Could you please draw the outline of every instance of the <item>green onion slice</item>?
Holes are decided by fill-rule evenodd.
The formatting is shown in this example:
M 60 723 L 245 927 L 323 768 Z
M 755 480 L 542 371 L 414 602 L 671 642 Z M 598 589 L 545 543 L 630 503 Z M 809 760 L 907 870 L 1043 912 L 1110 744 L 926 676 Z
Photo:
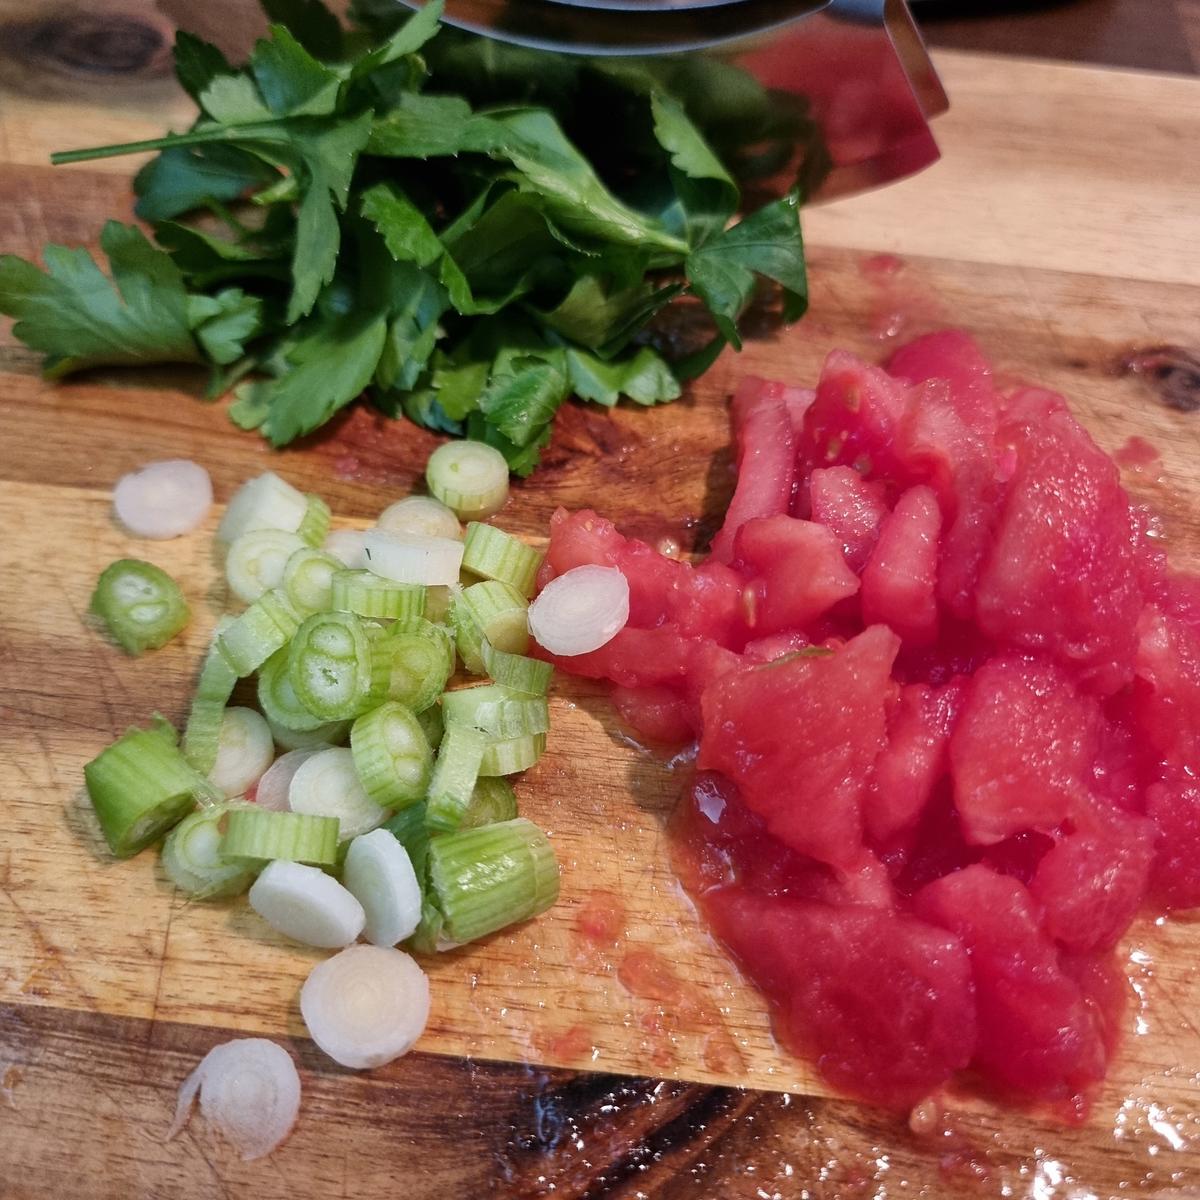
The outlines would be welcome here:
M 543 661 L 497 649 L 484 639 L 481 644 L 481 657 L 486 673 L 497 683 L 514 693 L 525 696 L 546 696 L 553 673 L 553 665 Z
M 297 812 L 267 811 L 248 806 L 229 810 L 219 852 L 227 859 L 243 859 L 258 863 L 282 859 L 315 865 L 332 865 L 337 861 L 339 824 L 336 818 Z
M 515 773 L 531 768 L 540 758 L 546 749 L 546 734 L 540 733 L 502 740 L 490 741 L 484 753 L 479 772 L 481 776 L 501 776 Z
M 259 705 L 272 727 L 281 726 L 293 732 L 314 732 L 329 723 L 311 712 L 300 703 L 291 682 L 288 648 L 284 647 L 273 654 L 262 667 L 258 675 L 257 690 Z
M 432 838 L 428 858 L 429 883 L 434 898 L 444 918 L 443 936 L 458 944 L 469 942 L 546 910 L 556 901 L 559 891 L 559 869 L 554 852 L 544 833 L 526 819 L 516 819 Z
M 332 584 L 334 573 L 344 569 L 341 561 L 326 551 L 310 546 L 304 546 L 294 552 L 285 565 L 282 582 L 283 589 L 298 611 L 306 617 L 315 613 L 330 610 L 332 603 Z
M 339 823 L 341 840 L 349 839 L 376 828 L 386 820 L 389 813 L 367 793 L 357 773 L 353 751 L 347 748 L 333 748 L 316 753 L 299 767 L 291 782 L 288 799 L 291 811 L 336 818 Z
M 498 527 L 472 521 L 467 527 L 462 568 L 484 579 L 507 583 L 527 598 L 532 597 L 536 588 L 536 576 L 543 559 L 542 553 Z
M 352 722 L 348 720 L 323 724 L 310 731 L 298 731 L 287 728 L 272 720 L 268 714 L 267 720 L 276 745 L 286 751 L 317 748 L 327 748 L 341 744 L 347 739 Z
M 391 532 L 420 534 L 425 536 L 462 539 L 462 530 L 457 517 L 448 507 L 432 497 L 419 495 L 411 495 L 392 504 L 381 513 L 376 522 L 376 527 Z
M 329 505 L 319 496 L 309 492 L 306 496 L 306 509 L 296 532 L 304 543 L 312 547 L 320 547 L 329 531 L 331 521 L 331 511 Z
M 485 670 L 481 648 L 485 640 L 498 649 L 517 655 L 524 654 L 529 645 L 528 602 L 511 584 L 495 581 L 483 581 L 466 588 L 453 598 L 451 612 L 459 654 L 468 670 L 475 674 L 483 674 Z
M 415 712 L 421 712 L 437 700 L 454 670 L 455 656 L 454 648 L 448 631 L 420 617 L 395 624 L 385 635 L 386 646 L 381 647 L 388 660 L 388 697 L 404 704 Z
M 231 591 L 246 604 L 253 603 L 266 592 L 282 585 L 287 562 L 296 551 L 306 546 L 298 534 L 276 529 L 258 529 L 242 534 L 230 544 L 226 558 L 225 575 Z
M 223 618 L 218 624 L 201 669 L 184 733 L 182 745 L 184 757 L 200 773 L 207 775 L 215 763 L 224 711 L 237 681 L 237 675 L 220 648 L 219 635 L 231 622 L 231 618 Z
M 464 688 L 445 693 L 442 698 L 443 717 L 448 725 L 467 725 L 481 730 L 494 740 L 518 738 L 534 734 L 544 734 L 550 729 L 548 703 L 543 697 L 516 695 L 500 685 L 492 684 Z
M 426 480 L 432 495 L 453 510 L 463 520 L 476 520 L 492 515 L 500 509 L 507 499 L 509 486 L 507 461 L 499 451 L 486 443 L 468 440 L 448 442 L 437 448 L 429 458 L 426 469 Z
M 307 497 L 273 472 L 266 472 L 244 484 L 231 498 L 217 531 L 217 539 L 228 543 L 247 532 L 259 529 L 279 529 L 294 533 L 301 525 L 307 510 Z
M 481 777 L 477 781 L 461 821 L 459 829 L 470 829 L 513 819 L 518 816 L 518 806 L 514 789 L 506 779 L 498 777 Z
M 410 709 L 398 702 L 391 701 L 357 718 L 351 732 L 351 748 L 355 770 L 368 796 L 381 807 L 393 809 L 417 802 L 425 796 L 433 765 L 433 755 L 420 724 Z
M 444 720 L 440 705 L 435 703 L 415 714 L 431 748 L 436 751 L 441 744 L 444 734 Z
M 424 880 L 428 846 L 431 834 L 426 822 L 426 804 L 421 802 L 402 809 L 392 816 L 382 827 L 394 836 L 406 850 L 408 854 L 418 880 Z
M 91 599 L 90 611 L 103 620 L 110 635 L 127 653 L 134 655 L 162 646 L 182 630 L 191 618 L 190 610 L 177 583 L 164 571 L 150 563 L 135 559 L 121 559 L 111 564 L 101 573 Z
M 386 688 L 386 678 L 377 682 L 376 671 L 386 664 L 373 648 L 373 643 L 362 621 L 354 614 L 342 612 L 317 613 L 306 619 L 292 639 L 288 652 L 288 667 L 291 683 L 298 701 L 315 716 L 324 721 L 352 718 L 372 707 L 372 699 Z
M 426 599 L 426 589 L 423 585 L 398 583 L 381 577 L 368 570 L 348 570 L 342 569 L 333 575 L 330 606 L 333 610 L 349 612 L 368 618 L 407 619 L 421 616 L 424 611 Z
M 248 676 L 260 667 L 295 635 L 300 625 L 300 615 L 282 590 L 275 589 L 265 593 L 227 627 L 219 636 L 218 641 L 221 649 L 239 677 Z
M 254 878 L 255 868 L 243 859 L 229 861 L 221 852 L 222 828 L 230 812 L 249 805 L 218 805 L 189 814 L 169 832 L 162 846 L 162 864 L 165 872 L 174 885 L 193 899 L 213 899 L 239 894 L 247 889 Z
M 224 798 L 189 764 L 175 744 L 174 731 L 165 722 L 149 730 L 131 729 L 83 767 L 86 787 L 106 841 L 115 856 L 129 858 L 154 842 L 192 810 L 198 801 L 212 804 L 221 802 Z
M 469 804 L 488 742 L 487 736 L 480 731 L 465 725 L 448 724 L 429 785 L 426 809 L 426 825 L 433 831 L 451 831 L 457 829 Z

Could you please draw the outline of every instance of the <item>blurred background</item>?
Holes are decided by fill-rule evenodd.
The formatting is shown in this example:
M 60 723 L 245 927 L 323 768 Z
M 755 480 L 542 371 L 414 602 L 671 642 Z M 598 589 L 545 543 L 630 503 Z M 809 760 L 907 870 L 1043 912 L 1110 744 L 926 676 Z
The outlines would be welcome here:
M 259 33 L 264 23 L 256 0 L 0 0 L 0 85 L 42 96 L 102 88 L 107 99 L 119 95 L 122 83 L 139 84 L 143 98 L 147 81 L 157 77 L 170 80 L 170 43 L 176 26 L 186 28 L 221 46 L 230 56 L 242 53 Z M 1193 74 L 1200 73 L 1200 0 L 913 0 L 912 9 L 932 46 L 1109 64 L 1115 66 Z

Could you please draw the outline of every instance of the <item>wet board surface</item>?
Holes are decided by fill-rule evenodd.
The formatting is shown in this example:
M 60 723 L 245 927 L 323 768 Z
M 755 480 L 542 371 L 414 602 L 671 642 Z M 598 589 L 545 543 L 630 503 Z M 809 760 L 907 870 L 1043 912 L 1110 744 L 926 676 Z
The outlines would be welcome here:
M 412 486 L 435 439 L 356 408 L 309 442 L 275 455 L 199 398 L 203 380 L 186 370 L 100 372 L 53 387 L 39 380 L 37 359 L 3 330 L 0 347 L 0 1197 L 417 1196 L 509 1196 L 1186 1195 L 1200 1194 L 1199 930 L 1187 921 L 1136 925 L 1128 942 L 1134 1002 L 1125 1046 L 1090 1122 L 1075 1130 L 971 1100 L 951 1101 L 950 1135 L 915 1133 L 898 1118 L 830 1097 L 813 1072 L 775 1047 L 763 1003 L 707 936 L 671 875 L 664 827 L 684 773 L 634 744 L 616 724 L 600 689 L 564 677 L 556 682 L 549 752 L 517 785 L 523 812 L 550 832 L 564 866 L 561 902 L 547 917 L 432 963 L 433 1018 L 414 1055 L 367 1077 L 338 1070 L 305 1040 L 295 993 L 317 955 L 275 939 L 243 904 L 185 904 L 149 855 L 121 864 L 107 858 L 82 793 L 80 766 L 124 728 L 156 711 L 183 718 L 200 654 L 227 596 L 208 535 L 149 545 L 126 537 L 110 520 L 110 487 L 122 473 L 152 458 L 191 457 L 207 465 L 222 503 L 241 480 L 268 467 L 327 498 L 344 524 L 361 524 Z M 726 399 L 748 371 L 810 383 L 829 349 L 844 346 L 877 360 L 901 338 L 947 323 L 972 329 L 1004 375 L 1058 387 L 1107 450 L 1142 436 L 1162 452 L 1158 463 L 1125 473 L 1128 487 L 1157 510 L 1175 560 L 1200 566 L 1200 414 L 1171 406 L 1199 398 L 1200 81 L 945 53 L 938 60 L 956 108 L 938 126 L 945 159 L 917 179 L 808 214 L 813 306 L 804 324 L 785 332 L 767 321 L 741 356 L 728 355 L 678 403 L 652 412 L 566 408 L 541 472 L 516 489 L 503 523 L 538 538 L 555 506 L 595 505 L 630 534 L 692 545 L 712 530 L 731 490 Z M 188 112 L 167 83 L 153 76 L 106 92 L 86 84 L 32 90 L 19 78 L 0 86 L 0 251 L 34 255 L 46 240 L 92 243 L 105 217 L 129 217 L 128 161 L 53 170 L 43 164 L 53 147 L 144 137 Z M 300 1062 L 306 1095 L 297 1133 L 267 1163 L 243 1164 L 197 1120 L 178 1140 L 163 1146 L 178 1084 L 210 1046 L 238 1032 L 278 1037 Z M 170 648 L 136 661 L 120 655 L 83 619 L 94 578 L 109 560 L 147 555 L 178 578 L 195 609 L 195 622 Z

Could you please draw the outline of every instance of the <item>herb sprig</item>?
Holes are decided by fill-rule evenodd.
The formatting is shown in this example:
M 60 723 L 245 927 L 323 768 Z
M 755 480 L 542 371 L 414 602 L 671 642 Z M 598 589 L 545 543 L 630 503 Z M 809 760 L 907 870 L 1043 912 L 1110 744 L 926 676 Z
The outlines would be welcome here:
M 802 113 L 783 111 L 749 76 L 721 64 L 551 58 L 439 27 L 441 0 L 399 19 L 395 7 L 361 2 L 348 31 L 316 0 L 263 0 L 272 25 L 244 66 L 234 69 L 217 48 L 181 32 L 175 46 L 176 77 L 200 109 L 191 130 L 144 142 L 57 154 L 57 163 L 151 150 L 159 153 L 134 179 L 138 215 L 152 226 L 157 248 L 136 228 L 109 221 L 100 236 L 109 278 L 84 250 L 47 246 L 44 270 L 13 256 L 0 257 L 0 311 L 16 317 L 15 334 L 43 355 L 50 378 L 102 364 L 210 363 L 212 397 L 234 389 L 231 419 L 280 446 L 316 429 L 363 392 L 381 410 L 447 433 L 472 436 L 498 446 L 518 475 L 534 469 L 557 410 L 571 394 L 609 407 L 623 398 L 648 406 L 677 398 L 682 377 L 706 367 L 725 343 L 741 346 L 738 324 L 761 276 L 782 286 L 786 320 L 805 310 L 806 278 L 798 214 L 801 186 L 732 223 L 742 201 L 737 179 L 775 169 L 811 130 Z M 699 355 L 671 364 L 648 342 L 647 324 L 684 294 L 696 297 L 710 311 L 715 333 Z

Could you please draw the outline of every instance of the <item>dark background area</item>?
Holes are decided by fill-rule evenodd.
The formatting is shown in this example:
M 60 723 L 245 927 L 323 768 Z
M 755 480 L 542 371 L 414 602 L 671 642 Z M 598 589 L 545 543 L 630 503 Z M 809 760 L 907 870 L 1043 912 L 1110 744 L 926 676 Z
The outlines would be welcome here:
M 914 0 L 912 7 L 931 46 L 1110 64 L 1114 66 L 1200 74 L 1200 0 L 1058 0 L 1054 2 L 1023 0 Z

